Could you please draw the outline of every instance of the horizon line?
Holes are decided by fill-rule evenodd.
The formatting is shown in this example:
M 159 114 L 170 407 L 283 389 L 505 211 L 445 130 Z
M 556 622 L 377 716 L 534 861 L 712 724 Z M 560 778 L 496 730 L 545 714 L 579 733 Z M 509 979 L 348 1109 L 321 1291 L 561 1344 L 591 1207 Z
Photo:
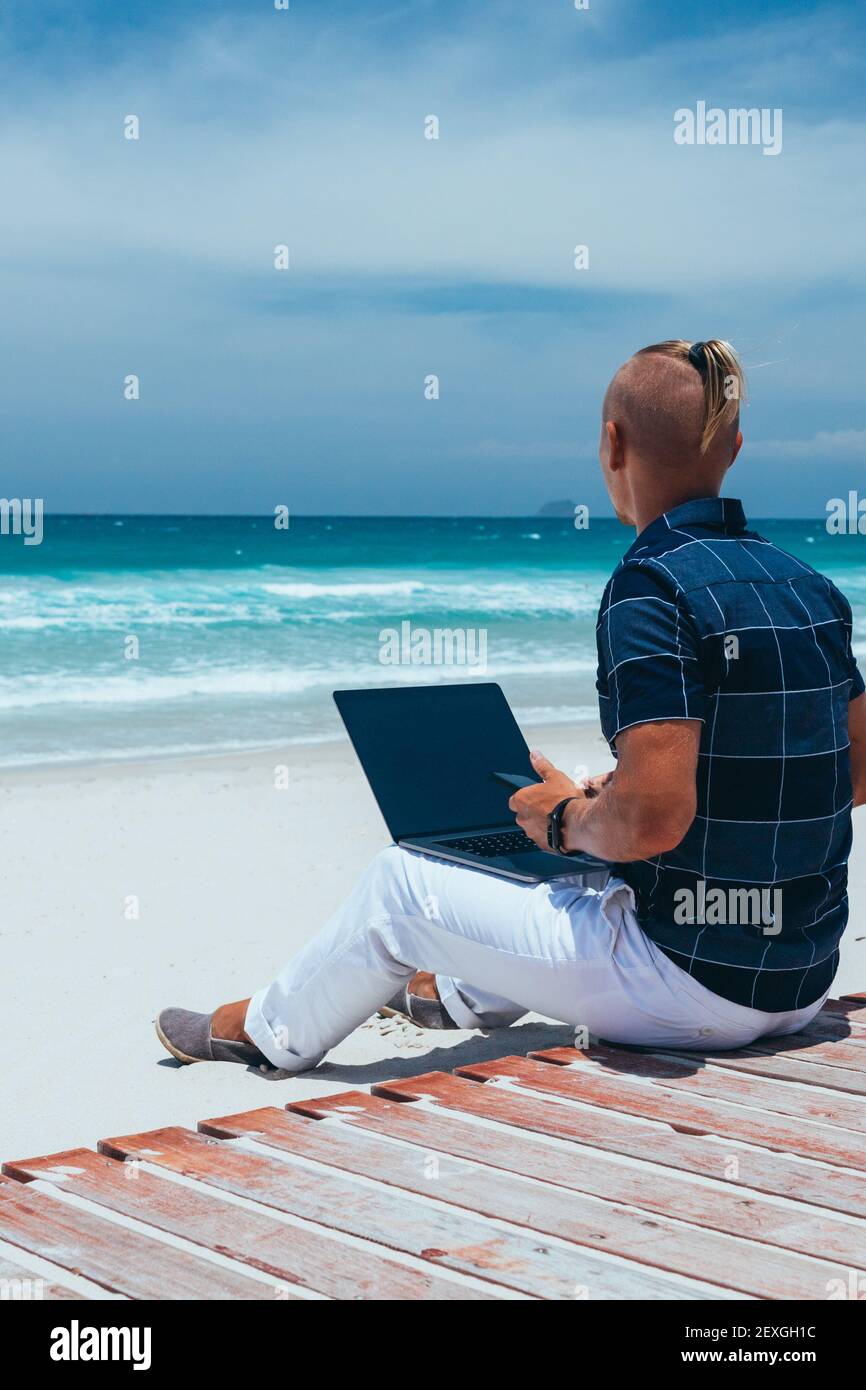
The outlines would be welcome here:
M 289 512 L 289 520 L 485 520 L 495 521 L 514 520 L 542 522 L 567 520 L 572 514 L 566 511 L 559 515 L 547 513 L 495 513 L 477 512 L 455 513 L 429 512 L 396 513 L 330 512 Z M 272 521 L 274 512 L 196 512 L 188 511 L 166 512 L 126 511 L 42 511 L 45 518 L 142 519 L 192 520 L 197 519 L 230 520 L 251 519 Z M 826 521 L 826 514 L 800 515 L 775 515 L 754 513 L 754 520 L 804 521 Z M 596 515 L 597 520 L 618 520 L 614 511 Z M 628 529 L 629 523 L 620 523 Z

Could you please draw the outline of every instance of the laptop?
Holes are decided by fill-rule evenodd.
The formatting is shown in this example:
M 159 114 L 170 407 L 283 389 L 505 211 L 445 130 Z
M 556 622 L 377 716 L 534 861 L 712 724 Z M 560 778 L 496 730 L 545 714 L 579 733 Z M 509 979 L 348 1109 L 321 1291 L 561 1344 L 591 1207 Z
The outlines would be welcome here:
M 538 781 L 529 759 L 529 749 L 498 683 L 468 683 L 336 691 L 333 698 L 395 844 L 434 857 L 463 864 L 502 877 L 530 883 L 588 874 L 587 883 L 598 887 L 609 866 L 589 855 L 563 857 L 540 849 L 517 825 L 507 803 L 514 792 L 493 774 L 502 772 Z

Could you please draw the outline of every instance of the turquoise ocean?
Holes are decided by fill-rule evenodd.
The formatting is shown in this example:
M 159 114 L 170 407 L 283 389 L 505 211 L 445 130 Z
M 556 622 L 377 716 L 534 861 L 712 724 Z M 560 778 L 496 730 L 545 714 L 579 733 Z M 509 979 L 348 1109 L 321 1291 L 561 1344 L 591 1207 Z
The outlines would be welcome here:
M 567 518 L 292 518 L 288 530 L 276 530 L 270 517 L 45 516 L 43 543 L 26 547 L 19 536 L 0 536 L 0 764 L 6 767 L 249 749 L 336 738 L 341 730 L 330 695 L 334 688 L 463 679 L 498 679 L 524 725 L 595 720 L 595 619 L 604 582 L 634 536 L 613 520 L 595 520 L 582 532 Z M 866 538 L 828 535 L 821 520 L 754 522 L 761 533 L 827 573 L 848 595 L 855 613 L 855 651 L 866 656 Z M 411 634 L 459 629 L 468 634 L 466 655 L 477 660 L 486 644 L 486 665 L 384 664 L 385 637 L 409 623 Z

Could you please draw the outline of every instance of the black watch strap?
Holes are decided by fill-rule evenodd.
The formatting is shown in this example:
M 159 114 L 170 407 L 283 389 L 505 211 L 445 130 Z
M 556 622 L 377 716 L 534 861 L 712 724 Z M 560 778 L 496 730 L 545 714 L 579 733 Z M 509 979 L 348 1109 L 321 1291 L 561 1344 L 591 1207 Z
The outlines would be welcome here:
M 548 819 L 547 837 L 550 850 L 561 855 L 567 855 L 571 853 L 564 848 L 562 842 L 562 820 L 565 809 L 569 803 L 577 798 L 573 796 L 569 796 L 560 801 L 549 814 Z

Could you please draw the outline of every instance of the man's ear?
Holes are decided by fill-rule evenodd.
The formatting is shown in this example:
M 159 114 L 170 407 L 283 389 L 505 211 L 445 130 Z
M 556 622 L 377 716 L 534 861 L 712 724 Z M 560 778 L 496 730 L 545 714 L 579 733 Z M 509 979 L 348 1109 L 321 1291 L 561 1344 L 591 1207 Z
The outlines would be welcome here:
M 605 428 L 608 444 L 608 453 L 607 464 L 612 471 L 616 471 L 622 467 L 623 459 L 622 442 L 617 427 L 613 421 L 606 421 Z
M 738 430 L 734 443 L 731 457 L 727 467 L 730 468 L 735 461 L 739 453 L 743 443 L 743 435 L 741 430 Z

